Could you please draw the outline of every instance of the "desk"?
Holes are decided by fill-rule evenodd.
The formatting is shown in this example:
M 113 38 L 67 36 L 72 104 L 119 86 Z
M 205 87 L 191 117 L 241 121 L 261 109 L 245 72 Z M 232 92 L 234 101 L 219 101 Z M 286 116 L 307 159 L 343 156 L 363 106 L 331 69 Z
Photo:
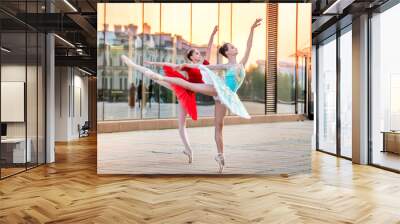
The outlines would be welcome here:
M 398 154 L 400 154 L 400 131 L 384 131 L 383 134 L 383 148 L 382 152 L 390 152 Z
M 26 141 L 28 143 L 25 152 L 25 138 L 4 138 L 6 139 L 1 139 L 1 147 L 2 152 L 1 153 L 2 159 L 5 159 L 7 163 L 22 163 L 31 162 L 31 145 L 32 143 L 30 138 L 27 138 Z

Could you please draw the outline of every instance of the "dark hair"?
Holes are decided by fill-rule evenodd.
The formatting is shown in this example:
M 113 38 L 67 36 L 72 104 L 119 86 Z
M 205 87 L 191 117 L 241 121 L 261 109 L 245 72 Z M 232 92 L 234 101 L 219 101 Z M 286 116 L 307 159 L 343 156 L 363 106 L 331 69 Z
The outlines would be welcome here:
M 187 52 L 186 57 L 188 60 L 192 61 L 191 58 L 191 57 L 195 51 L 195 49 L 191 48 L 193 49 L 191 49 Z
M 224 43 L 219 49 L 218 52 L 222 55 L 227 58 L 226 51 L 228 51 L 228 43 Z

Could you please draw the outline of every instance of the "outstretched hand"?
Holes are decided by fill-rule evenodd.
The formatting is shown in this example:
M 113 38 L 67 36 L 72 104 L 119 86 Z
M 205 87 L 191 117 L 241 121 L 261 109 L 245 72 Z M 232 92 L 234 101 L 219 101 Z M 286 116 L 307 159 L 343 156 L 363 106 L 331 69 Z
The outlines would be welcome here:
M 262 20 L 261 18 L 257 18 L 253 24 L 251 28 L 253 29 L 260 25 Z
M 150 61 L 144 61 L 143 63 L 146 65 L 152 65 L 154 63 Z
M 218 31 L 218 26 L 215 26 L 213 30 L 212 35 L 215 35 Z
M 254 29 L 260 25 L 262 20 L 261 18 L 257 18 L 253 24 L 252 24 L 251 28 L 247 42 L 247 46 L 246 51 L 240 63 L 244 65 L 246 64 L 249 58 L 250 52 L 252 47 L 253 39 Z

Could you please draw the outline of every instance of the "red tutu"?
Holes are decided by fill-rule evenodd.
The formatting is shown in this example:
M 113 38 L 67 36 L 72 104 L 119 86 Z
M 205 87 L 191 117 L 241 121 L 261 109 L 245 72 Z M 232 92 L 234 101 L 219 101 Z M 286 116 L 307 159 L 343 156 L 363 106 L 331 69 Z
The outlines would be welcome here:
M 177 85 L 171 84 L 172 87 L 181 105 L 192 118 L 193 120 L 197 120 L 197 114 L 196 97 L 195 93 L 182 87 Z M 180 73 L 172 68 L 172 67 L 167 66 L 163 66 L 164 74 L 169 77 L 175 77 L 183 79 L 188 81 L 188 79 Z
M 183 66 L 182 70 L 187 72 L 188 76 L 189 76 L 188 81 L 194 83 L 204 83 L 202 79 L 202 76 L 200 70 L 198 68 L 184 67 Z M 203 65 L 209 65 L 209 62 L 206 60 L 204 60 L 203 63 Z
M 180 103 L 187 113 L 191 116 L 193 120 L 197 120 L 198 115 L 197 114 L 196 94 L 194 92 L 177 85 L 171 84 L 172 87 Z M 203 83 L 202 76 L 198 68 L 194 68 L 184 67 L 182 70 L 186 71 L 189 77 L 187 78 L 179 72 L 168 66 L 163 66 L 164 74 L 169 77 L 173 77 L 180 78 L 193 83 Z M 203 62 L 204 65 L 208 65 L 209 63 L 206 59 Z

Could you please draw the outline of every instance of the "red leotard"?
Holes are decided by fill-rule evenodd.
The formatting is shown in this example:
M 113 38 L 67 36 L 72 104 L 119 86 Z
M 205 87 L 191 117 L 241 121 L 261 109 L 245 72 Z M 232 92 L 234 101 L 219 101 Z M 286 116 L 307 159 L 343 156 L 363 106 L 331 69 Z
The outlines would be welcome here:
M 172 87 L 179 101 L 188 114 L 192 117 L 193 120 L 197 120 L 197 110 L 196 97 L 195 93 L 182 87 L 177 85 L 171 84 Z M 163 66 L 164 74 L 169 77 L 175 77 L 183 79 L 193 83 L 203 83 L 202 76 L 199 69 L 197 68 L 184 67 L 182 70 L 187 72 L 189 78 L 187 78 L 179 72 L 175 70 L 169 66 Z M 208 65 L 209 63 L 206 59 L 203 62 L 204 65 Z
M 184 67 L 183 66 L 182 70 L 187 72 L 188 76 L 189 76 L 188 81 L 194 83 L 204 83 L 202 79 L 202 76 L 200 70 L 198 68 Z M 209 65 L 209 62 L 206 60 L 204 60 L 203 63 L 203 65 Z

